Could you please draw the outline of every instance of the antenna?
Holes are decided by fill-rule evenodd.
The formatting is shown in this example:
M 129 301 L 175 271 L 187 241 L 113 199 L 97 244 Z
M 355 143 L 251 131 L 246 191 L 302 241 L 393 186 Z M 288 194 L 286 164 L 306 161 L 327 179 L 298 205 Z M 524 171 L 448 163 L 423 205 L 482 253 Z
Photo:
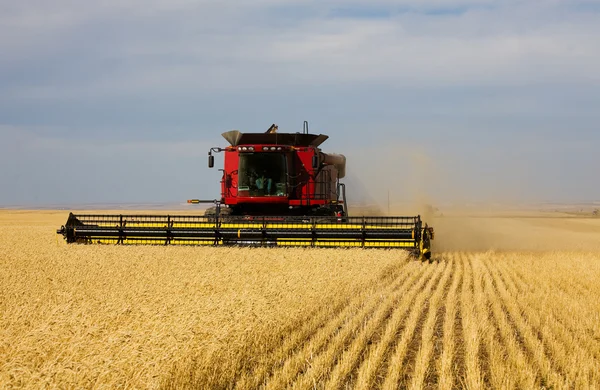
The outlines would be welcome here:
M 309 125 L 308 121 L 305 120 L 303 124 L 303 132 L 304 134 L 308 134 L 309 132 Z

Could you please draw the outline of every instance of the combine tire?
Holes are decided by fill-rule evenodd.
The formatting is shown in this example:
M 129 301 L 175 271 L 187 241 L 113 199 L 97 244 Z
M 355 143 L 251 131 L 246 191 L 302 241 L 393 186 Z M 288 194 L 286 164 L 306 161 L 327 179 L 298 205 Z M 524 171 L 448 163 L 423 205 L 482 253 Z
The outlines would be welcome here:
M 213 206 L 208 208 L 207 208 L 204 213 L 205 216 L 208 217 L 208 221 L 213 223 L 216 219 L 217 209 L 217 207 Z M 225 207 L 221 207 L 219 216 L 220 218 L 230 216 L 232 213 L 232 209 Z

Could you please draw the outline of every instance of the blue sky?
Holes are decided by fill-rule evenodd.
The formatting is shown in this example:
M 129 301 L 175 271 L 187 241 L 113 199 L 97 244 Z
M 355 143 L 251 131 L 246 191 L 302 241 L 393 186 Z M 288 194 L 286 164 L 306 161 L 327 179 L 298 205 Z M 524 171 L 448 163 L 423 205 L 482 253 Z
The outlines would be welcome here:
M 384 199 L 389 189 L 397 200 L 424 196 L 434 202 L 457 201 L 583 201 L 600 199 L 600 1 L 519 0 L 401 0 L 295 0 L 287 1 L 263 0 L 201 1 L 173 0 L 80 2 L 71 0 L 0 2 L 0 205 L 40 205 L 61 203 L 146 202 L 179 202 L 192 197 L 211 198 L 218 196 L 219 171 L 206 168 L 207 148 L 225 144 L 219 134 L 228 130 L 263 131 L 273 122 L 283 131 L 301 131 L 303 119 L 310 121 L 312 131 L 331 135 L 323 149 L 348 155 L 348 192 L 356 198 Z

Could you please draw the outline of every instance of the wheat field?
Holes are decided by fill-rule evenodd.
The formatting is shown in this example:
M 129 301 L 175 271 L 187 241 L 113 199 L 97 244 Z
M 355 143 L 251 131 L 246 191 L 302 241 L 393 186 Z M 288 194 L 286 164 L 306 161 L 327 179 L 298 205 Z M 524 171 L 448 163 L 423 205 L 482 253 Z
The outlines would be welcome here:
M 363 389 L 422 388 L 461 389 L 600 388 L 600 219 L 508 218 L 437 221 L 438 250 L 432 263 L 416 261 L 400 250 L 271 248 L 137 247 L 67 245 L 53 233 L 66 219 L 66 212 L 0 210 L 0 388 L 290 388 Z

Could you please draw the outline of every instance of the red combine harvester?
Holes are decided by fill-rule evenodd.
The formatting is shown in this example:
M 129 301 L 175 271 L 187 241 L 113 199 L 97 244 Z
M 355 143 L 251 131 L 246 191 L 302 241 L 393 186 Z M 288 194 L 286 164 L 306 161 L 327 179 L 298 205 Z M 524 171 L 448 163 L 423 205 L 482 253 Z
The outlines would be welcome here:
M 244 133 L 234 130 L 221 134 L 231 145 L 225 148 L 216 147 L 209 150 L 209 168 L 214 166 L 213 152 L 224 152 L 224 166 L 221 184 L 221 199 L 218 205 L 224 205 L 219 210 L 222 215 L 271 216 L 336 216 L 341 218 L 347 214 L 345 198 L 345 187 L 339 180 L 345 176 L 346 159 L 343 155 L 323 153 L 319 147 L 329 136 L 308 134 L 306 122 L 305 131 L 301 133 L 277 133 L 277 125 L 272 125 L 266 133 Z M 210 214 L 217 213 L 216 206 L 206 211 Z M 189 200 L 190 204 L 202 202 L 198 200 Z
M 339 181 L 345 176 L 346 159 L 343 155 L 322 152 L 320 145 L 329 138 L 326 134 L 309 134 L 307 121 L 302 133 L 278 133 L 274 124 L 264 133 L 244 133 L 234 130 L 222 134 L 230 146 L 210 148 L 207 165 L 214 167 L 214 153 L 224 153 L 224 161 L 220 200 L 188 200 L 188 203 L 213 203 L 202 216 L 188 215 L 78 215 L 70 214 L 66 224 L 57 231 L 70 243 L 219 245 L 400 248 L 409 250 L 423 258 L 430 258 L 433 229 L 423 222 L 419 216 L 389 217 L 349 216 L 344 184 Z

